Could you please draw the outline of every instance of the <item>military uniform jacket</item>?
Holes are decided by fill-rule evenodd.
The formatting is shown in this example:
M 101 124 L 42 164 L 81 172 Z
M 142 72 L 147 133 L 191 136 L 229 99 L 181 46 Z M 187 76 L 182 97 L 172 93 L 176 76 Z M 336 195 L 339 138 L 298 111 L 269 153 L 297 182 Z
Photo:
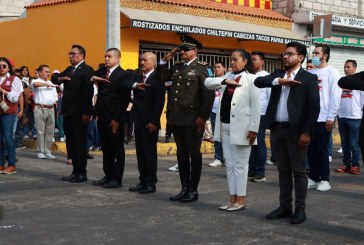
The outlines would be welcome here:
M 209 118 L 211 111 L 215 95 L 214 91 L 210 91 L 205 87 L 204 82 L 208 75 L 207 64 L 200 62 L 196 59 L 185 68 L 184 67 L 184 63 L 177 63 L 169 70 L 166 65 L 158 65 L 156 72 L 157 80 L 163 82 L 172 81 L 169 103 L 169 115 L 167 119 L 170 125 L 183 126 L 194 126 L 197 118 L 200 117 L 206 120 Z

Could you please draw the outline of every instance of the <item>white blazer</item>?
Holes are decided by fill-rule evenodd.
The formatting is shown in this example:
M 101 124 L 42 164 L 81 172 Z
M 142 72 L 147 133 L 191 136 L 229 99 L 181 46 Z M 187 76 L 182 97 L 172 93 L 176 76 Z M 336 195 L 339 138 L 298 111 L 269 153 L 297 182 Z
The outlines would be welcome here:
M 243 86 L 236 87 L 231 102 L 230 123 L 230 143 L 238 145 L 249 145 L 249 141 L 247 139 L 248 131 L 258 132 L 260 120 L 261 103 L 260 102 L 260 90 L 254 85 L 255 75 L 244 72 L 235 75 L 229 72 L 222 77 L 210 78 L 206 78 L 205 83 L 206 88 L 211 90 L 222 89 L 222 94 L 220 97 L 220 101 L 217 112 L 215 125 L 214 140 L 221 142 L 221 121 L 220 114 L 221 102 L 226 86 L 221 84 L 225 79 L 234 80 L 239 76 L 241 76 L 239 83 Z M 254 145 L 257 145 L 257 140 L 255 140 Z

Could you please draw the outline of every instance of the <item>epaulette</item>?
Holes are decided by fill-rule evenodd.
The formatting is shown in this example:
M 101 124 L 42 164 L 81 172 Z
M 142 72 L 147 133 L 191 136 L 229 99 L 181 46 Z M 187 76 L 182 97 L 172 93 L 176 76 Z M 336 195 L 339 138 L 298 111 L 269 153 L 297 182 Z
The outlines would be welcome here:
M 204 65 L 204 66 L 208 65 L 208 63 L 203 61 L 198 61 L 198 64 Z

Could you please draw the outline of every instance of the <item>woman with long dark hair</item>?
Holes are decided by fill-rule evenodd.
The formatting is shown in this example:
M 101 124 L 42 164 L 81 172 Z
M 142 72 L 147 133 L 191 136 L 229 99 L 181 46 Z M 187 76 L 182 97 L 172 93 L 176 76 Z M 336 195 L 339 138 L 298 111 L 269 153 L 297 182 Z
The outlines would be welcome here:
M 205 81 L 205 86 L 210 90 L 222 89 L 221 93 L 220 102 L 217 112 L 215 126 L 214 139 L 221 142 L 225 159 L 230 198 L 227 205 L 219 206 L 220 210 L 235 211 L 244 209 L 247 206 L 245 201 L 248 173 L 249 158 L 251 149 L 251 145 L 256 144 L 256 138 L 259 127 L 261 106 L 260 103 L 260 90 L 253 84 L 256 77 L 251 59 L 250 54 L 242 49 L 234 51 L 231 56 L 231 66 L 232 72 L 228 72 L 224 77 L 208 78 Z
M 23 91 L 22 81 L 17 77 L 13 75 L 13 68 L 10 63 L 8 59 L 4 57 L 0 57 L 0 172 L 5 174 L 9 174 L 16 173 L 16 165 L 15 167 L 16 159 L 15 144 L 13 135 L 13 131 L 14 125 L 18 110 L 17 103 L 20 95 Z M 8 166 L 9 167 L 5 168 L 5 147 L 6 145 L 8 160 Z

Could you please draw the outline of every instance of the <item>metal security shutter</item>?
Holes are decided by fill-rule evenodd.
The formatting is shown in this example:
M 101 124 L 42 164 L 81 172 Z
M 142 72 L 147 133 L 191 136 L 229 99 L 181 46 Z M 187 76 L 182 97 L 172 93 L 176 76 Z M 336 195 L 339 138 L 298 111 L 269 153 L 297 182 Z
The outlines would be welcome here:
M 344 65 L 346 60 L 351 59 L 356 60 L 357 64 L 358 64 L 357 71 L 357 72 L 362 71 L 364 70 L 364 50 L 360 49 L 341 48 L 337 47 L 332 47 L 331 45 L 330 49 L 331 48 L 329 64 L 338 70 L 343 77 L 344 75 Z

